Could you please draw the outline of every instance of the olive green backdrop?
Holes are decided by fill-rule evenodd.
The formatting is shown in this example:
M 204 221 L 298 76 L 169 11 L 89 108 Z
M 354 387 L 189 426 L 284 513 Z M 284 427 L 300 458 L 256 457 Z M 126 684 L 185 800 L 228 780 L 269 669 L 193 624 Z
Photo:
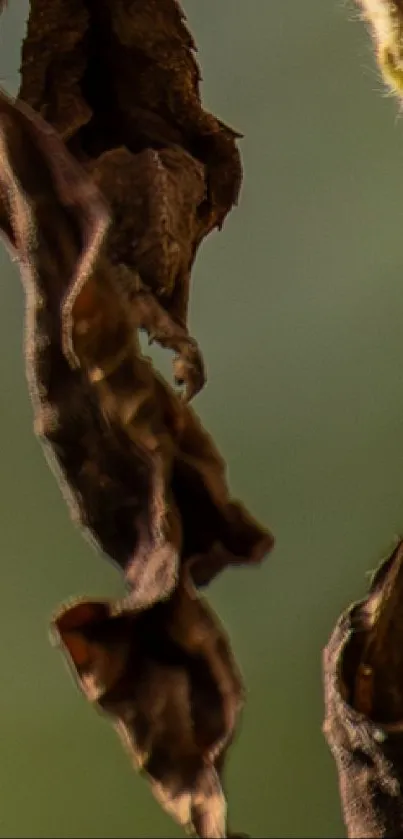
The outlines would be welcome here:
M 367 575 L 403 528 L 403 124 L 396 101 L 386 97 L 374 66 L 369 38 L 351 3 L 304 0 L 187 0 L 184 5 L 200 48 L 206 105 L 246 134 L 242 143 L 245 177 L 241 203 L 221 232 L 211 236 L 198 257 L 191 311 L 192 330 L 201 342 L 209 366 L 209 383 L 196 405 L 228 460 L 232 487 L 274 531 L 278 547 L 262 569 L 227 572 L 211 589 L 211 597 L 231 633 L 250 691 L 242 732 L 231 756 L 228 777 L 235 825 L 257 837 L 336 837 L 343 836 L 334 766 L 322 736 L 321 650 L 341 609 L 366 590 Z M 0 837 L 177 837 L 181 833 L 159 809 L 144 782 L 136 777 L 112 729 L 84 702 L 48 637 L 48 619 L 59 602 L 78 594 L 107 596 L 121 591 L 117 572 L 93 552 L 70 522 L 54 478 L 34 437 L 22 355 L 24 301 L 17 271 L 1 249 L 0 320 L 0 575 Z M 0 26 L 0 78 L 7 90 L 16 91 L 27 1 L 11 0 Z

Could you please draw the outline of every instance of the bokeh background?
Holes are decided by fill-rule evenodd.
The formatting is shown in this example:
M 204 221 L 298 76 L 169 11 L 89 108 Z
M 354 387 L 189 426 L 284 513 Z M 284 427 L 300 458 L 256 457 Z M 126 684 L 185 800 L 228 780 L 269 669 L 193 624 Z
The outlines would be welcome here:
M 234 825 L 256 837 L 343 837 L 335 770 L 322 735 L 321 651 L 340 611 L 365 591 L 367 576 L 403 529 L 403 123 L 397 102 L 386 96 L 373 62 L 370 39 L 351 1 L 290 0 L 286 3 L 254 0 L 185 0 L 184 6 L 199 45 L 205 105 L 246 134 L 242 143 L 245 177 L 241 203 L 221 232 L 211 236 L 197 259 L 190 323 L 204 350 L 209 369 L 209 383 L 196 405 L 228 460 L 231 486 L 277 535 L 277 548 L 262 569 L 230 571 L 211 587 L 211 599 L 228 626 L 250 690 L 240 737 L 229 762 L 228 778 Z M 79 594 L 106 596 L 121 592 L 117 571 L 97 556 L 74 528 L 34 433 L 22 357 L 24 302 L 17 270 L 1 249 L 0 320 L 0 565 L 0 837 L 179 837 L 180 831 L 163 815 L 144 782 L 136 777 L 112 729 L 86 704 L 48 638 L 48 620 L 59 602 Z M 11 0 L 0 25 L 0 77 L 6 90 L 17 91 L 19 56 L 28 2 Z

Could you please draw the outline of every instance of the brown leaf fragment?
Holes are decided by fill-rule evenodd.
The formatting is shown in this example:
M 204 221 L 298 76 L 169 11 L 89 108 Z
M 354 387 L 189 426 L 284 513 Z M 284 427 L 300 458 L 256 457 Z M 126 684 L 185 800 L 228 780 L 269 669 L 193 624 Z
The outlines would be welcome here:
M 26 292 L 26 364 L 37 429 L 74 515 L 99 549 L 122 569 L 128 593 L 119 603 L 83 601 L 61 609 L 53 624 L 87 698 L 111 717 L 134 761 L 149 779 L 156 797 L 181 825 L 203 837 L 237 836 L 228 830 L 222 778 L 225 755 L 234 736 L 244 698 L 242 681 L 224 631 L 195 588 L 207 585 L 225 566 L 260 562 L 273 545 L 273 538 L 229 492 L 224 461 L 193 410 L 163 381 L 140 351 L 138 331 L 145 328 L 153 338 L 176 353 L 175 370 L 189 400 L 201 389 L 205 378 L 202 355 L 186 324 L 191 271 L 200 242 L 216 226 L 220 226 L 237 198 L 242 173 L 234 133 L 201 107 L 194 45 L 176 0 L 33 0 L 23 54 L 21 97 L 16 103 L 0 92 L 0 231 L 20 266 Z
M 244 696 L 242 681 L 227 638 L 212 610 L 196 594 L 189 580 L 182 574 L 178 587 L 169 600 L 141 613 L 119 613 L 112 603 L 83 601 L 62 608 L 54 621 L 54 629 L 87 698 L 110 717 L 136 766 L 145 774 L 158 801 L 182 826 L 202 837 L 227 837 L 226 801 L 221 781 L 226 750 L 234 735 Z
M 227 565 L 261 561 L 273 544 L 272 536 L 230 497 L 225 474 L 225 464 L 194 412 L 160 379 L 139 352 L 132 326 L 109 278 L 109 264 L 102 254 L 102 245 L 108 226 L 107 212 L 97 188 L 71 156 L 55 132 L 31 109 L 0 94 L 0 228 L 21 266 L 27 295 L 27 327 L 26 354 L 27 372 L 35 416 L 35 429 L 42 439 L 75 516 L 99 547 L 123 569 L 134 604 L 149 604 L 168 595 L 175 583 L 179 564 L 188 563 L 197 584 L 206 584 Z M 100 348 L 90 342 L 90 348 L 95 354 L 92 367 L 86 355 L 84 368 L 70 365 L 64 352 L 62 318 L 65 297 L 72 286 L 89 290 L 89 306 L 95 317 L 105 321 Z M 104 365 L 97 379 L 97 363 L 101 360 Z
M 206 165 L 208 177 L 208 208 L 216 223 L 221 223 L 237 199 L 241 180 L 241 166 L 235 139 L 240 135 L 202 108 L 200 93 L 200 71 L 195 58 L 195 43 L 185 23 L 185 15 L 177 0 L 31 0 L 27 31 L 22 54 L 20 97 L 38 111 L 67 139 L 74 139 L 78 155 L 95 159 L 104 151 L 125 145 L 134 152 L 149 148 L 179 146 Z M 80 119 L 68 119 L 71 110 L 65 105 L 75 100 Z
M 61 303 L 72 276 L 107 294 L 108 285 L 99 250 L 107 223 L 104 206 L 94 185 L 67 152 L 57 135 L 31 109 L 0 94 L 0 228 L 23 273 L 27 295 L 27 369 L 36 417 L 36 429 L 46 443 L 63 488 L 83 526 L 106 554 L 122 567 L 129 590 L 127 597 L 117 604 L 81 604 L 62 613 L 55 622 L 89 698 L 112 717 L 122 739 L 150 781 L 157 799 L 178 821 L 203 837 L 228 836 L 222 774 L 225 755 L 232 739 L 243 700 L 242 684 L 227 639 L 205 602 L 198 599 L 187 573 L 204 585 L 227 564 L 261 560 L 273 539 L 229 496 L 225 476 L 225 464 L 196 417 L 132 350 L 119 373 L 121 386 L 101 392 L 82 368 L 69 365 L 62 348 Z M 150 414 L 131 416 L 130 437 L 107 409 L 104 400 L 108 396 L 116 411 L 125 410 L 126 399 L 135 399 L 139 392 L 145 391 Z M 121 318 L 115 293 L 109 297 L 109 324 L 116 322 L 123 348 L 127 348 L 125 317 Z M 97 286 L 93 276 L 104 278 Z
M 45 444 L 45 450 L 56 472 L 73 513 L 102 550 L 129 574 L 139 602 L 153 602 L 169 593 L 176 580 L 179 545 L 176 524 L 167 513 L 163 475 L 170 453 L 159 451 L 165 445 L 172 450 L 168 434 L 159 433 L 161 422 L 157 400 L 149 425 L 132 445 L 128 456 L 127 441 L 118 428 L 111 429 L 99 408 L 91 385 L 85 372 L 71 367 L 63 353 L 61 322 L 62 301 L 72 279 L 80 285 L 94 269 L 108 222 L 108 217 L 99 192 L 68 152 L 54 131 L 29 108 L 0 94 L 0 226 L 7 242 L 18 260 L 26 288 L 26 354 L 27 374 L 34 411 L 35 429 Z M 110 296 L 110 316 L 112 323 L 120 324 L 123 336 L 126 323 L 115 298 Z M 146 446 L 153 431 L 158 437 L 157 451 Z M 144 376 L 142 362 L 139 357 L 138 388 Z M 148 371 L 149 387 L 153 388 L 153 377 Z
M 205 381 L 201 352 L 186 330 L 191 271 L 200 243 L 215 226 L 220 227 L 238 196 L 242 173 L 235 132 L 202 108 L 199 86 L 200 73 L 194 55 L 194 42 L 185 25 L 183 12 L 176 0 L 50 0 L 32 0 L 22 59 L 20 96 L 54 126 L 66 142 L 70 151 L 89 171 L 109 203 L 113 220 L 104 246 L 110 263 L 126 270 L 114 274 L 119 291 L 121 277 L 125 277 L 124 289 L 136 289 L 138 276 L 173 320 L 160 343 L 179 354 L 175 364 L 175 377 L 184 387 L 187 400 L 194 397 Z M 155 340 L 162 338 L 147 321 L 144 326 Z

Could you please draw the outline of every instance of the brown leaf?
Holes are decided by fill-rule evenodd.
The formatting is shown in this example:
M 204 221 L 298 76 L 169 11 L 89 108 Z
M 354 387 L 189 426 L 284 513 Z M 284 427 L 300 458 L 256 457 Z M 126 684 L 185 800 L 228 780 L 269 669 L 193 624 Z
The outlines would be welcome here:
M 401 837 L 403 821 L 403 798 L 401 793 L 403 782 L 403 687 L 402 642 L 403 544 L 401 540 L 373 577 L 368 595 L 361 601 L 350 606 L 337 621 L 323 655 L 323 670 L 325 705 L 325 718 L 323 730 L 337 767 L 342 808 L 348 836 L 357 839 L 361 837 Z
M 0 226 L 21 267 L 27 293 L 26 338 L 27 375 L 35 414 L 35 428 L 46 444 L 46 450 L 74 514 L 105 553 L 128 572 L 140 603 L 167 595 L 175 583 L 178 558 L 178 543 L 165 510 L 164 458 L 146 448 L 140 432 L 137 449 L 133 441 L 128 455 L 126 437 L 113 432 L 102 415 L 87 377 L 79 368 L 73 369 L 63 353 L 61 325 L 62 302 L 71 282 L 84 283 L 99 259 L 99 248 L 109 221 L 99 192 L 68 152 L 54 131 L 26 105 L 14 103 L 0 93 Z M 110 321 L 119 328 L 123 337 L 126 322 L 115 299 L 110 296 Z M 173 448 L 168 436 L 160 433 L 159 446 L 166 438 L 169 450 Z M 158 405 L 155 399 L 153 421 L 158 425 Z M 152 432 L 152 423 L 144 432 L 148 439 Z
M 135 603 L 145 605 L 166 596 L 175 584 L 179 564 L 189 564 L 197 584 L 206 584 L 226 565 L 261 561 L 272 546 L 273 538 L 229 495 L 225 473 L 225 464 L 194 412 L 182 403 L 140 354 L 133 333 L 108 277 L 109 266 L 100 249 L 109 222 L 100 194 L 51 128 L 28 107 L 0 95 L 0 139 L 2 150 L 0 178 L 0 226 L 21 263 L 27 292 L 27 372 L 35 413 L 35 430 L 42 437 L 72 509 L 97 545 L 124 570 L 130 593 L 130 609 Z M 96 298 L 95 316 L 105 317 L 102 343 L 112 368 L 90 382 L 85 371 L 68 363 L 62 342 L 61 313 L 66 295 L 71 286 L 90 289 L 90 307 Z
M 113 220 L 105 246 L 110 262 L 127 270 L 115 272 L 114 281 L 119 293 L 136 292 L 138 278 L 156 297 L 173 321 L 163 334 L 153 329 L 155 318 L 142 324 L 155 339 L 178 354 L 175 370 L 177 382 L 184 383 L 186 399 L 191 399 L 202 387 L 205 379 L 201 354 L 194 340 L 189 337 L 186 326 L 192 264 L 202 239 L 216 226 L 220 226 L 238 197 L 241 179 L 241 165 L 234 132 L 202 108 L 199 87 L 199 69 L 194 57 L 194 42 L 184 23 L 184 14 L 175 0 L 57 0 L 32 0 L 27 32 L 23 48 L 20 97 L 46 118 L 60 133 L 72 153 L 87 167 L 109 203 Z
M 226 802 L 221 782 L 225 753 L 234 734 L 243 699 L 243 686 L 228 640 L 216 617 L 204 601 L 198 598 L 190 582 L 182 575 L 177 589 L 169 600 L 139 614 L 117 613 L 112 603 L 84 601 L 63 608 L 55 618 L 54 627 L 85 695 L 112 719 L 136 766 L 148 777 L 155 795 L 165 809 L 184 827 L 193 829 L 200 837 L 227 837 Z
M 185 24 L 185 14 L 176 0 L 91 0 L 31 0 L 27 34 L 23 47 L 20 97 L 43 115 L 66 138 L 74 138 L 77 154 L 96 158 L 101 152 L 124 145 L 133 151 L 151 147 L 181 147 L 207 166 L 210 207 L 220 223 L 237 199 L 241 177 L 239 154 L 234 139 L 240 135 L 202 108 L 199 88 L 200 72 L 194 54 L 196 48 L 192 37 Z M 72 112 L 82 114 L 78 120 L 71 117 Z
M 241 175 L 233 133 L 201 108 L 192 42 L 175 1 L 83 4 L 80 0 L 33 1 L 23 60 L 22 96 L 58 128 L 60 135 L 22 102 L 14 103 L 0 93 L 0 228 L 19 261 L 27 292 L 27 368 L 37 431 L 45 441 L 75 515 L 102 551 L 122 568 L 129 592 L 119 604 L 82 602 L 62 611 L 54 622 L 88 698 L 108 713 L 151 783 L 157 797 L 179 822 L 205 837 L 228 836 L 221 776 L 225 754 L 233 735 L 243 697 L 242 684 L 225 634 L 192 586 L 206 585 L 226 565 L 260 561 L 272 546 L 272 537 L 229 494 L 223 460 L 192 410 L 177 397 L 140 353 L 137 332 L 142 327 L 179 355 L 177 368 L 193 396 L 204 380 L 201 353 L 186 328 L 190 273 L 199 243 L 215 224 L 220 224 L 236 198 Z

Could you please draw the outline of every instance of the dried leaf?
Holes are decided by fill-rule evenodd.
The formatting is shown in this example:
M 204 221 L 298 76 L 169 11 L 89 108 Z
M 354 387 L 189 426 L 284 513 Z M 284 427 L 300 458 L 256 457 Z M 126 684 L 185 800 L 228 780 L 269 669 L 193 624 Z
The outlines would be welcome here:
M 230 499 L 225 474 L 225 464 L 193 412 L 154 373 L 150 364 L 138 353 L 136 341 L 108 277 L 109 265 L 100 248 L 109 223 L 100 194 L 51 128 L 28 107 L 0 95 L 0 227 L 19 260 L 27 291 L 27 371 L 34 408 L 36 432 L 46 441 L 47 450 L 73 511 L 100 548 L 123 569 L 130 591 L 130 605 L 147 604 L 166 596 L 175 584 L 179 564 L 189 564 L 197 584 L 207 584 L 225 565 L 261 561 L 272 545 L 272 537 L 240 505 Z M 106 319 L 103 346 L 114 363 L 108 374 L 92 382 L 84 369 L 71 367 L 63 353 L 61 319 L 64 298 L 72 284 L 91 289 L 99 301 L 94 314 Z
M 243 699 L 243 686 L 226 635 L 193 586 L 204 586 L 227 565 L 260 562 L 273 545 L 273 539 L 228 492 L 224 461 L 193 411 L 168 387 L 140 352 L 137 331 L 145 328 L 154 339 L 177 353 L 176 373 L 190 399 L 205 382 L 202 356 L 186 325 L 191 267 L 201 242 L 214 226 L 220 226 L 238 196 L 241 174 L 234 133 L 201 108 L 194 46 L 175 0 L 100 0 L 96 3 L 79 0 L 33 0 L 23 55 L 21 99 L 16 104 L 0 93 L 0 230 L 20 265 L 27 293 L 27 371 L 35 414 L 35 430 L 42 437 L 74 514 L 100 549 L 122 568 L 129 593 L 118 603 L 84 601 L 62 609 L 53 623 L 86 696 L 110 717 L 164 807 L 184 826 L 204 837 L 234 836 L 227 829 L 226 804 L 221 779 L 226 752 L 234 735 Z
M 126 268 L 124 290 L 137 288 L 137 278 L 154 294 L 173 320 L 161 343 L 180 354 L 175 367 L 177 381 L 185 383 L 185 397 L 190 400 L 203 386 L 205 377 L 201 355 L 186 326 L 191 270 L 200 242 L 216 226 L 220 227 L 238 196 L 241 180 L 241 165 L 234 132 L 202 108 L 199 87 L 199 69 L 194 56 L 194 42 L 185 25 L 183 12 L 175 0 L 62 0 L 31 0 L 31 8 L 23 53 L 20 96 L 58 130 L 73 154 L 87 167 L 110 204 L 113 220 L 105 247 L 110 263 Z M 154 333 L 152 320 L 143 325 L 158 342 L 161 335 Z M 114 278 L 119 291 L 122 272 L 117 270 Z
M 183 827 L 194 830 L 199 837 L 227 837 L 226 803 L 221 780 L 226 750 L 233 737 L 243 701 L 242 681 L 225 634 L 214 614 L 197 595 L 186 576 L 182 575 L 177 589 L 169 600 L 139 614 L 117 613 L 112 603 L 84 601 L 63 608 L 55 618 L 54 628 L 85 695 L 111 718 L 136 766 L 146 775 L 159 802 Z
M 130 593 L 118 604 L 82 602 L 60 612 L 55 625 L 78 673 L 85 694 L 112 717 L 119 733 L 150 781 L 158 801 L 183 825 L 193 829 L 202 837 L 231 837 L 226 824 L 226 804 L 221 778 L 225 755 L 233 736 L 243 698 L 242 684 L 227 639 L 207 605 L 197 597 L 191 580 L 204 585 L 227 564 L 260 560 L 272 544 L 272 538 L 228 494 L 223 461 L 193 412 L 158 378 L 129 342 L 127 321 L 111 288 L 100 248 L 109 221 L 97 189 L 71 157 L 58 136 L 35 112 L 0 93 L 0 228 L 9 247 L 19 260 L 27 295 L 27 370 L 36 418 L 36 430 L 44 439 L 58 470 L 59 479 L 80 520 L 104 552 L 122 567 Z M 62 302 L 72 280 L 90 289 L 110 308 L 99 307 L 100 316 L 109 311 L 107 338 L 120 338 L 124 359 L 105 380 L 91 382 L 85 368 L 71 366 L 63 351 Z M 125 427 L 121 417 L 130 402 L 138 402 Z
M 165 486 L 161 476 L 162 458 L 146 449 L 140 437 L 136 450 L 134 444 L 128 457 L 126 441 L 105 422 L 85 372 L 71 367 L 63 353 L 61 341 L 61 304 L 72 279 L 80 284 L 92 272 L 108 222 L 102 199 L 97 189 L 70 155 L 54 131 L 26 105 L 13 103 L 0 93 L 0 227 L 18 259 L 25 283 L 27 298 L 26 327 L 26 352 L 27 374 L 35 415 L 35 429 L 46 443 L 46 451 L 60 481 L 73 513 L 109 557 L 130 573 L 138 598 L 152 601 L 166 595 L 175 583 L 178 551 L 175 537 L 163 531 L 163 524 L 169 520 L 165 513 Z M 125 328 L 117 303 L 111 297 L 110 320 Z M 158 405 L 156 401 L 154 421 L 158 423 Z

